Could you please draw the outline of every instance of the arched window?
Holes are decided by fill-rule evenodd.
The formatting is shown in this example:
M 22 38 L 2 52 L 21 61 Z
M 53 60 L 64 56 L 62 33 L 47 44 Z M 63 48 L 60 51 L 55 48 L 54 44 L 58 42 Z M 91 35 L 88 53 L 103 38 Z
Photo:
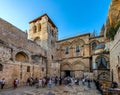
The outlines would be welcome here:
M 3 66 L 4 65 L 0 64 L 0 71 L 3 71 Z
M 37 29 L 37 28 L 34 24 L 33 29 L 33 33 L 36 33 Z
M 54 32 L 55 31 L 51 30 L 51 33 L 54 38 Z
M 27 66 L 27 72 L 30 72 L 30 66 Z
M 69 53 L 69 49 L 70 48 L 66 47 L 65 52 L 65 54 L 68 54 Z
M 52 39 L 51 41 L 51 46 L 54 47 L 55 47 L 55 43 Z
M 78 44 L 76 47 L 76 52 L 80 52 L 80 46 Z
M 15 57 L 16 61 L 24 62 L 28 62 L 28 58 L 27 54 L 26 54 L 23 52 L 18 52 Z
M 94 41 L 92 44 L 92 50 L 96 50 L 95 49 L 97 45 L 96 41 L 95 43 Z
M 106 59 L 103 57 L 98 58 L 96 61 L 98 70 L 99 69 L 107 69 L 108 68 Z
M 39 23 L 37 27 L 37 30 L 38 32 L 41 31 L 41 23 Z

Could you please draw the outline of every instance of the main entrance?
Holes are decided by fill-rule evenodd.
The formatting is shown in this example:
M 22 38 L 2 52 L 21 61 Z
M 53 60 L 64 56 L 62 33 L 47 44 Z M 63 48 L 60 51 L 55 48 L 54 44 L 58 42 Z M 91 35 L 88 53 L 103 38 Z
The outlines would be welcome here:
M 85 69 L 84 63 L 83 63 L 80 61 L 76 61 L 72 63 L 72 64 L 68 62 L 61 63 L 60 68 L 61 73 L 60 74 L 61 77 L 67 77 L 67 76 L 79 78 L 80 76 L 80 78 L 83 77 L 83 73 Z
M 72 76 L 70 74 L 70 70 L 66 70 L 65 73 L 65 77 L 70 76 Z
M 65 71 L 61 71 L 61 77 L 66 77 L 71 76 L 69 77 L 74 77 L 75 75 L 74 71 L 68 70 L 63 70 Z

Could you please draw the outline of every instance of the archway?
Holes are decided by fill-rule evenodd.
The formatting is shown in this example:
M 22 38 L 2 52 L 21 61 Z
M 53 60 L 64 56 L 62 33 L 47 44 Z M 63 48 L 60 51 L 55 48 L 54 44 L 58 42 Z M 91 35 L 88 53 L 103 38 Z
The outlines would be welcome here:
M 99 56 L 97 57 L 95 63 L 96 61 L 97 68 L 98 70 L 102 69 L 106 70 L 104 69 L 109 69 L 108 58 L 104 56 Z
M 100 43 L 98 40 L 92 40 L 94 41 L 90 42 L 91 50 L 95 50 L 96 46 Z
M 82 77 L 84 76 L 85 68 L 86 70 L 85 66 L 86 65 L 82 62 L 78 60 L 74 62 L 73 61 L 72 68 L 74 72 L 75 77 L 83 78 Z
M 17 61 L 24 62 L 28 62 L 29 60 L 27 54 L 23 52 L 18 52 L 15 56 L 15 60 Z
M 61 75 L 62 77 L 73 76 L 72 73 L 72 68 L 70 63 L 62 63 L 61 66 Z

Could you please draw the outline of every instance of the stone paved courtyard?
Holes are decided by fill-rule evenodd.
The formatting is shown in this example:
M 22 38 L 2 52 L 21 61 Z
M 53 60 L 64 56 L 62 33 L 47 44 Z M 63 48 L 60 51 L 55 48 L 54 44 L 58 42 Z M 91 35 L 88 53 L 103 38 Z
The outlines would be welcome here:
M 0 95 L 101 95 L 95 88 L 94 84 L 93 83 L 91 88 L 89 88 L 86 86 L 79 85 L 69 86 L 55 86 L 51 88 L 45 87 L 47 88 L 38 88 L 38 89 L 34 87 L 29 87 L 25 86 L 17 88 L 17 89 L 10 88 L 8 89 L 0 90 Z

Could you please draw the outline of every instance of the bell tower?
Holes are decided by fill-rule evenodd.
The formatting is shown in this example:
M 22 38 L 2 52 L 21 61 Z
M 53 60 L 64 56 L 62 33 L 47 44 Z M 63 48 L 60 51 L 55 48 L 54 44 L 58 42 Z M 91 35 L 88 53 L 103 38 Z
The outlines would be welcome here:
M 53 74 L 52 70 L 51 72 L 52 68 L 51 66 L 53 65 L 54 61 L 56 58 L 57 43 L 56 43 L 58 39 L 58 32 L 57 28 L 53 22 L 52 21 L 47 14 L 45 14 L 35 19 L 30 22 L 29 23 L 30 27 L 29 32 L 29 36 L 28 34 L 29 39 L 33 41 L 37 44 L 39 45 L 46 51 L 47 55 L 46 54 L 48 62 L 47 65 L 47 72 L 48 72 L 47 76 L 49 76 Z
M 46 50 L 48 50 L 51 46 L 51 44 L 55 44 L 55 43 L 58 39 L 57 28 L 53 22 L 52 21 L 47 14 L 43 14 L 43 15 L 29 22 L 29 27 L 30 25 L 29 32 L 29 39 L 35 42 L 39 45 Z

